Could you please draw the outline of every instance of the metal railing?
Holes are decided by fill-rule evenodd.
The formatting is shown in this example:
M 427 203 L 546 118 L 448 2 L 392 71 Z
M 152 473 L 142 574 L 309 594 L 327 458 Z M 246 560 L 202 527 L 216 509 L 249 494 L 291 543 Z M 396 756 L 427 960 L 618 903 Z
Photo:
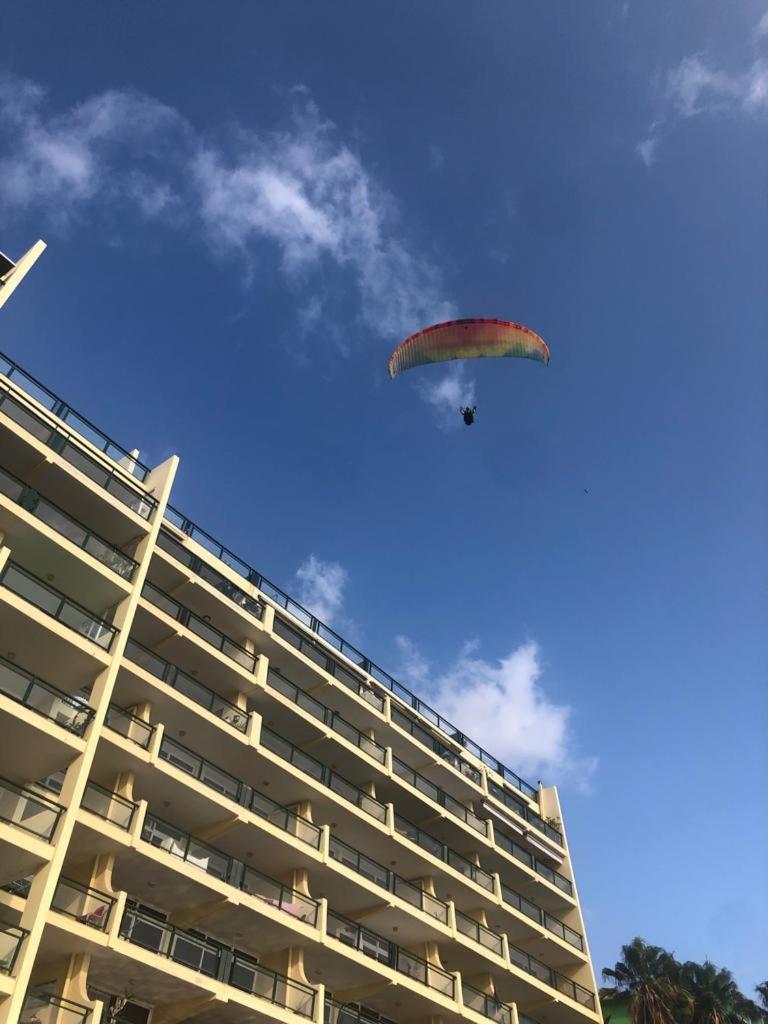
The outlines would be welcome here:
M 188 748 L 164 735 L 159 750 L 159 757 L 179 769 L 196 778 L 208 787 L 236 802 L 242 803 L 244 794 L 249 790 L 242 782 L 229 773 L 196 754 Z
M 374 860 L 362 854 L 346 843 L 331 834 L 329 842 L 329 856 L 387 891 L 399 897 L 412 906 L 423 911 L 442 923 L 448 923 L 448 906 L 413 883 L 406 880 Z
M 166 531 L 161 528 L 156 545 L 182 564 L 186 566 L 239 607 L 246 611 L 259 621 L 263 619 L 264 607 L 262 602 L 251 597 L 202 559 L 188 551 Z
M 195 635 L 250 672 L 254 672 L 257 656 L 200 617 L 151 583 L 146 582 L 142 589 L 142 596 L 156 607 L 163 611 L 188 629 Z
M 249 796 L 248 807 L 253 813 L 284 831 L 296 837 L 316 849 L 320 848 L 322 831 L 317 825 L 261 793 L 252 789 Z
M 71 426 L 74 430 L 138 480 L 144 483 L 150 471 L 148 467 L 66 403 L 58 396 L 7 356 L 0 352 L 0 372 L 61 420 Z
M 416 740 L 439 756 L 472 782 L 479 786 L 482 782 L 482 776 L 480 771 L 441 742 L 412 718 L 401 711 L 399 707 L 393 705 L 391 711 L 391 718 L 393 723 L 408 733 Z
M 464 1005 L 492 1021 L 502 1024 L 511 1024 L 512 1020 L 511 1008 L 494 997 L 482 992 L 462 980 L 462 996 Z
M 379 822 L 386 821 L 386 806 L 326 766 L 267 728 L 262 726 L 260 742 L 263 747 L 294 766 L 349 802 L 353 804 Z
M 64 809 L 61 805 L 24 786 L 20 786 L 4 778 L 0 778 L 0 820 L 20 828 L 48 842 L 52 840 L 60 817 Z
M 334 710 L 317 700 L 291 681 L 278 670 L 270 667 L 267 676 L 267 685 L 285 696 L 302 709 L 327 726 L 382 765 L 386 762 L 386 748 L 360 731 Z
M 495 839 L 497 847 L 504 850 L 515 859 L 526 865 L 570 897 L 573 893 L 573 886 L 569 879 L 542 862 L 528 851 L 499 831 L 495 831 Z
M 52 587 L 15 563 L 9 561 L 0 575 L 0 584 L 53 618 L 95 643 L 104 650 L 109 651 L 117 631 L 108 622 Z
M 323 1024 L 398 1024 L 392 1019 L 382 1016 L 378 1012 L 353 1004 L 343 1004 L 326 996 L 324 1003 L 324 1015 Z
M 395 832 L 447 864 L 458 872 L 471 880 L 490 893 L 494 893 L 494 884 L 492 875 L 468 860 L 431 835 L 400 816 L 396 814 L 394 824 Z
M 4 469 L 0 469 L 0 492 L 10 498 L 26 511 L 83 550 L 127 581 L 131 580 L 137 567 L 135 560 L 86 527 L 76 519 Z
M 546 965 L 510 943 L 509 948 L 510 959 L 512 964 L 568 997 L 593 1010 L 595 1009 L 595 997 L 589 990 L 567 978 L 554 969 Z
M 19 1024 L 85 1024 L 92 1011 L 88 1008 L 66 998 L 57 996 L 42 989 L 34 988 L 27 992 L 19 1018 Z
M 80 807 L 125 830 L 130 829 L 138 804 L 90 780 L 85 787 Z
M 148 749 L 155 731 L 155 726 L 125 709 L 113 703 L 110 703 L 105 716 L 105 725 L 113 731 L 135 743 L 143 749 Z
M 244 954 L 196 932 L 188 931 L 171 925 L 159 918 L 142 911 L 134 904 L 128 904 L 124 912 L 120 928 L 120 936 L 126 940 L 192 970 L 225 983 L 306 1017 L 311 1017 L 314 1011 L 315 995 L 314 989 L 261 966 Z
M 425 796 L 442 807 L 455 817 L 462 821 L 475 831 L 487 837 L 488 831 L 488 824 L 486 820 L 480 818 L 449 794 L 395 756 L 393 760 L 393 771 L 395 775 L 402 779 Z
M 222 697 L 194 678 L 129 637 L 126 644 L 124 655 L 127 659 L 145 670 L 240 732 L 246 733 L 248 724 L 248 713 Z
M 142 832 L 143 840 L 218 879 L 298 919 L 316 926 L 319 904 L 309 897 L 253 869 L 236 859 L 152 814 L 148 814 Z
M 58 882 L 51 904 L 53 909 L 72 918 L 78 922 L 102 931 L 106 931 L 116 899 L 107 893 L 63 877 Z
M 583 938 L 581 934 L 563 923 L 557 918 L 545 911 L 537 905 L 502 883 L 501 889 L 503 902 L 519 911 L 535 922 L 561 938 L 579 950 L 583 950 Z
M 489 795 L 531 824 L 535 828 L 561 847 L 565 844 L 562 833 L 539 815 L 515 798 L 513 794 L 509 793 L 493 781 L 489 779 Z
M 455 979 L 450 973 L 420 957 L 400 947 L 374 932 L 334 912 L 328 911 L 326 931 L 328 935 L 370 957 L 451 998 L 455 998 Z
M 9 975 L 13 974 L 20 949 L 29 933 L 27 929 L 0 921 L 0 973 Z
M 464 914 L 456 909 L 456 923 L 457 931 L 466 936 L 479 945 L 501 957 L 503 956 L 503 940 L 499 935 L 477 921 Z
M 0 656 L 0 691 L 22 705 L 34 711 L 78 736 L 83 735 L 93 716 L 93 710 L 83 702 L 22 669 L 14 663 Z

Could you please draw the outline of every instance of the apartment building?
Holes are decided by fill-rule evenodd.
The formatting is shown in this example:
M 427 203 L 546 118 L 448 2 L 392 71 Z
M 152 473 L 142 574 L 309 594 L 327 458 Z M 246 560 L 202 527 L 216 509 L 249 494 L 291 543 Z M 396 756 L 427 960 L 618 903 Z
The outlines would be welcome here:
M 171 504 L 177 457 L 151 469 L 9 359 L 0 355 L 0 1023 L 147 1024 L 267 1022 L 330 1024 L 486 1024 L 585 1024 L 602 1021 L 557 791 L 529 784 L 244 561 Z

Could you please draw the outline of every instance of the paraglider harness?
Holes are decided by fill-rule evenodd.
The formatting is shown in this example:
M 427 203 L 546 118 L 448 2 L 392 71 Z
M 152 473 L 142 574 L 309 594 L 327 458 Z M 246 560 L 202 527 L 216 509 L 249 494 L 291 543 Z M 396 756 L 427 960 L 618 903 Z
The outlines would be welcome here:
M 470 407 L 460 407 L 460 412 L 463 417 L 465 425 L 470 426 L 474 423 L 474 417 L 476 410 L 476 406 Z

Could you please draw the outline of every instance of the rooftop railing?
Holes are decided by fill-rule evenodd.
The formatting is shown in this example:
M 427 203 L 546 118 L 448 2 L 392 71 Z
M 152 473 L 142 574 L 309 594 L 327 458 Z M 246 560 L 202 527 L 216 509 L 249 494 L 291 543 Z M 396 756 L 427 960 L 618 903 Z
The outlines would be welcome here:
M 15 563 L 9 561 L 0 575 L 0 584 L 53 618 L 90 640 L 106 651 L 111 647 L 116 631 L 109 623 Z
M 25 940 L 29 933 L 27 929 L 0 921 L 0 974 L 13 975 L 18 955 Z
M 136 561 L 99 536 L 63 510 L 4 469 L 0 469 L 0 493 L 4 494 L 39 520 L 89 554 L 102 564 L 127 581 L 131 580 L 137 566 Z
M 523 818 L 557 844 L 563 846 L 564 842 L 562 833 L 539 815 L 533 811 L 500 786 L 489 779 L 489 792 L 491 796 Z
M 128 904 L 124 912 L 120 929 L 120 936 L 126 940 L 205 976 L 219 979 L 225 983 L 306 1017 L 312 1017 L 314 1011 L 315 989 L 266 968 L 239 951 L 226 946 L 199 933 L 175 927 L 160 918 L 142 911 L 134 904 Z
M 488 826 L 487 821 L 478 817 L 470 810 L 439 787 L 396 757 L 393 757 L 393 773 L 402 779 L 425 796 L 446 809 L 450 814 L 464 822 L 475 831 L 484 836 L 488 835 Z
M 56 995 L 36 987 L 27 992 L 19 1018 L 19 1024 L 85 1024 L 90 1014 L 90 1009 L 78 1003 Z
M 200 682 L 130 637 L 126 642 L 125 655 L 127 659 L 145 670 L 240 732 L 246 733 L 248 724 L 248 713 L 220 696 Z
M 442 923 L 448 923 L 448 906 L 413 883 L 406 880 L 372 859 L 362 854 L 346 843 L 331 834 L 329 844 L 329 856 L 387 891 L 399 897 L 412 906 L 423 911 Z
M 494 884 L 492 875 L 465 858 L 428 833 L 396 814 L 394 822 L 395 832 L 444 862 L 457 871 L 477 884 L 490 893 L 494 893 Z
M 94 713 L 88 705 L 22 669 L 14 663 L 0 656 L 0 691 L 15 701 L 59 725 L 78 736 L 82 736 L 90 723 Z
M 378 821 L 382 822 L 386 821 L 386 806 L 326 766 L 264 726 L 261 731 L 261 745 L 343 798 L 353 804 Z
M 85 787 L 80 807 L 125 830 L 129 830 L 138 805 L 134 802 L 119 794 L 111 791 L 90 780 Z
M 456 910 L 456 927 L 459 932 L 500 957 L 503 956 L 503 942 L 501 936 L 492 931 L 479 922 Z
M 382 765 L 386 759 L 386 748 L 360 731 L 337 712 L 323 704 L 292 682 L 278 670 L 270 668 L 267 677 L 267 685 L 284 695 L 299 707 L 349 741 Z
M 64 808 L 59 804 L 24 786 L 20 786 L 9 780 L 0 777 L 0 820 L 20 828 L 47 842 L 51 841 Z
M 213 626 L 151 583 L 146 582 L 142 589 L 142 596 L 155 606 L 182 624 L 198 637 L 236 663 L 250 672 L 254 671 L 257 659 L 254 654 Z
M 400 947 L 374 932 L 330 910 L 327 916 L 327 934 L 368 956 L 451 998 L 455 998 L 455 979 L 450 973 L 420 957 Z
M 583 938 L 578 932 L 570 928 L 561 921 L 507 886 L 502 884 L 501 888 L 503 902 L 524 914 L 536 923 L 541 925 L 579 950 L 583 950 Z
M 569 896 L 573 894 L 572 882 L 563 875 L 549 867 L 525 849 L 505 835 L 497 830 L 495 834 L 495 840 L 497 847 L 506 851 L 510 856 L 524 864 Z
M 589 990 L 567 978 L 554 969 L 546 965 L 519 948 L 509 944 L 510 961 L 517 967 L 589 1009 L 595 1010 L 595 1001 L 594 996 Z
M 69 425 L 80 435 L 141 482 L 145 481 L 149 473 L 149 468 L 104 433 L 6 355 L 0 353 L 0 372 L 35 399 L 58 418 Z
M 462 995 L 464 1005 L 492 1021 L 502 1024 L 511 1024 L 512 1020 L 511 1008 L 494 997 L 485 993 L 462 981 Z
M 316 926 L 319 904 L 309 897 L 253 869 L 241 862 L 152 814 L 148 814 L 142 832 L 143 840 L 218 879 L 298 919 Z
M 64 914 L 78 922 L 101 931 L 106 931 L 116 899 L 108 894 L 75 881 L 61 877 L 58 883 L 52 901 L 52 909 Z
M 157 546 L 195 573 L 238 606 L 246 611 L 259 621 L 263 618 L 264 606 L 262 602 L 251 597 L 206 562 L 188 551 L 165 531 L 161 529 L 157 542 Z

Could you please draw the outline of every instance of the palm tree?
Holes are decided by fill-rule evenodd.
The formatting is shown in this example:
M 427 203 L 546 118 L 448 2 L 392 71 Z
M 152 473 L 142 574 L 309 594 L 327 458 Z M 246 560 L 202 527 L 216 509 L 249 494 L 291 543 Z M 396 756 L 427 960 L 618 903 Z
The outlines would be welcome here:
M 758 994 L 760 1001 L 764 1010 L 768 1011 L 768 981 L 766 981 L 757 985 L 755 990 Z
M 732 973 L 728 969 L 716 967 L 712 962 L 707 960 L 702 964 L 687 962 L 682 965 L 679 978 L 681 986 L 690 994 L 692 1002 L 691 1024 L 735 1024 L 751 1017 L 751 1007 L 739 990 Z
M 643 939 L 637 937 L 628 945 L 622 946 L 622 959 L 615 964 L 613 969 L 603 969 L 603 978 L 614 983 L 614 990 L 606 994 L 608 1003 L 612 995 L 627 995 L 631 1024 L 676 1024 L 685 1019 L 686 999 L 681 1007 L 680 993 L 676 981 L 681 967 L 671 954 L 659 947 L 646 944 Z

